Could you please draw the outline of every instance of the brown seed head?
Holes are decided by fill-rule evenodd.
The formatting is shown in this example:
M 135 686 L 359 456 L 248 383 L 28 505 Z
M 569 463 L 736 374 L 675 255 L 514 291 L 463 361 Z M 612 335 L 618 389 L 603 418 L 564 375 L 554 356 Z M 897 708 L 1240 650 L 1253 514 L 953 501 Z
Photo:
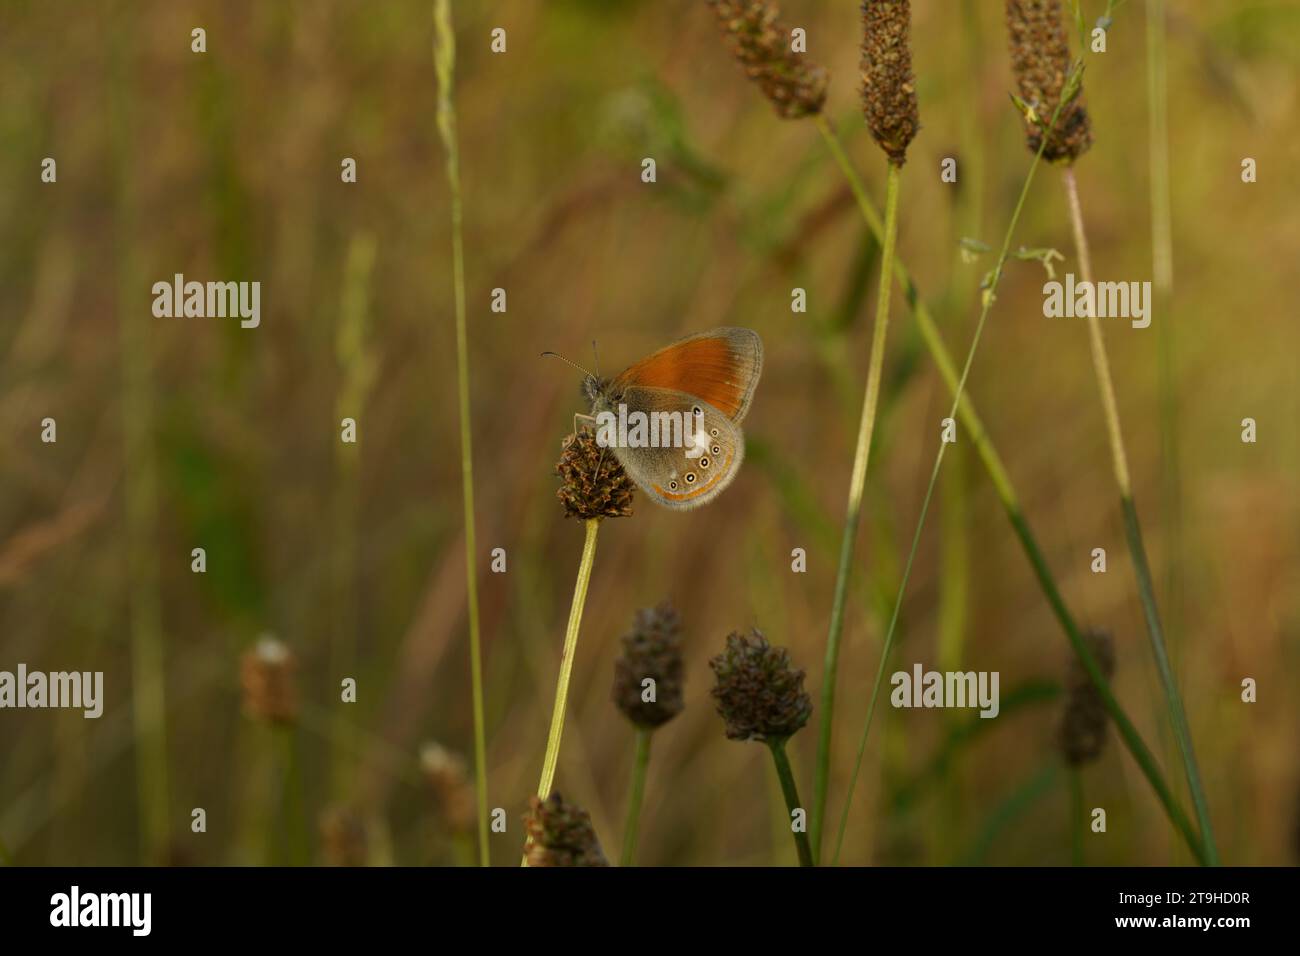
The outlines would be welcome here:
M 244 710 L 250 717 L 277 724 L 291 724 L 297 717 L 297 696 L 293 674 L 296 667 L 296 658 L 284 643 L 270 636 L 265 636 L 241 657 L 240 672 Z
M 343 806 L 330 806 L 323 810 L 319 818 L 319 827 L 323 854 L 327 864 L 333 866 L 365 866 L 368 859 L 368 836 L 364 820 L 354 808 Z
M 525 825 L 528 842 L 526 854 L 528 866 L 536 867 L 608 866 L 587 812 L 574 804 L 566 803 L 558 792 L 554 792 L 544 801 L 534 795 L 530 799 L 530 810 L 525 816 Z
M 1069 766 L 1080 766 L 1095 761 L 1101 754 L 1106 738 L 1108 715 L 1101 698 L 1080 661 L 1072 655 L 1069 662 L 1065 683 L 1065 704 L 1057 735 L 1062 753 Z M 1115 654 L 1113 640 L 1107 632 L 1091 631 L 1081 635 L 1108 681 L 1115 670 Z
M 795 119 L 819 113 L 824 105 L 829 76 L 825 69 L 806 60 L 805 54 L 793 52 L 791 31 L 778 22 L 779 8 L 770 0 L 708 0 L 718 19 L 733 53 L 782 118 Z
M 1037 153 L 1042 144 L 1043 130 L 1050 122 L 1060 102 L 1071 68 L 1067 23 L 1059 0 L 1006 0 L 1006 11 L 1012 67 L 1020 97 L 1032 109 L 1037 120 L 1025 117 L 1027 144 L 1031 152 Z M 1090 122 L 1081 93 L 1062 108 L 1043 151 L 1044 159 L 1058 163 L 1072 164 L 1091 146 L 1092 138 Z
M 476 818 L 476 805 L 474 788 L 469 778 L 465 759 L 433 741 L 423 745 L 420 751 L 420 763 L 421 769 L 433 792 L 439 814 L 449 829 L 458 832 L 468 831 L 473 828 Z
M 601 447 L 592 432 L 584 430 L 566 439 L 561 456 L 556 466 L 556 472 L 563 481 L 556 494 L 564 507 L 566 517 L 576 517 L 584 520 L 631 516 L 634 485 L 610 449 Z
M 725 722 L 727 738 L 739 740 L 766 740 L 787 738 L 804 726 L 812 712 L 811 698 L 803 689 L 804 671 L 791 668 L 787 649 L 772 647 L 760 631 L 754 628 L 748 636 L 734 632 L 726 637 L 726 651 L 709 661 L 717 682 L 711 693 Z
M 680 616 L 670 604 L 664 602 L 654 608 L 639 609 L 636 613 L 632 631 L 622 638 L 623 652 L 615 661 L 612 699 L 616 706 L 638 727 L 655 728 L 667 722 L 684 709 L 682 637 Z M 652 679 L 655 700 L 645 701 L 646 689 L 642 684 L 647 678 Z
M 910 0 L 863 0 L 861 9 L 864 29 L 861 70 L 864 117 L 873 137 L 894 165 L 901 166 L 905 161 L 907 148 L 919 128 L 919 114 L 910 52 Z

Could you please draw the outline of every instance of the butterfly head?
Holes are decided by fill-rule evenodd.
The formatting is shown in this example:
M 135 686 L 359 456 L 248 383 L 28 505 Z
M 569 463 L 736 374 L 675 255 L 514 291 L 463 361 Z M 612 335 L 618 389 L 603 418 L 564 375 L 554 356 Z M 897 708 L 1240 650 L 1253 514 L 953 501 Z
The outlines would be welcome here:
M 594 375 L 587 374 L 582 381 L 582 389 L 583 393 L 591 405 L 594 412 L 608 410 L 617 403 L 619 396 L 614 393 L 612 380 L 600 378 Z
M 557 358 L 581 372 L 583 376 L 581 387 L 582 394 L 590 402 L 594 414 L 608 409 L 620 399 L 622 394 L 614 394 L 612 388 L 613 380 L 602 378 L 597 374 L 592 374 L 582 367 L 555 352 L 549 351 L 541 353 L 545 356 L 549 356 Z

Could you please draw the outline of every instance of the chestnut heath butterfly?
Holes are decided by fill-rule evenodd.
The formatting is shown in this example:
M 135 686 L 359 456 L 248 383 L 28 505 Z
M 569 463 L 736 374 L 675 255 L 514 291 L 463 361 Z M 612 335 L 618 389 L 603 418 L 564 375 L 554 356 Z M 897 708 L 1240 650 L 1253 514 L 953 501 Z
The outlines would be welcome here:
M 584 371 L 583 390 L 591 405 L 591 415 L 575 416 L 597 427 L 597 438 L 612 452 L 632 480 L 656 503 L 674 510 L 686 510 L 710 502 L 733 481 L 745 454 L 740 424 L 747 413 L 762 370 L 763 352 L 759 334 L 747 328 L 726 327 L 709 330 L 679 339 L 609 379 Z

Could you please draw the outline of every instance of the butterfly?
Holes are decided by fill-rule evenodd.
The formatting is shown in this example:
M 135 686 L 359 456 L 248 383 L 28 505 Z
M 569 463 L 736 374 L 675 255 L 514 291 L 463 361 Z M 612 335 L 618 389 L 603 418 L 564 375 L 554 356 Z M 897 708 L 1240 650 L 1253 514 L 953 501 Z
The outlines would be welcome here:
M 710 502 L 732 482 L 745 455 L 741 423 L 748 411 L 763 367 L 763 349 L 758 333 L 746 328 L 723 327 L 680 338 L 608 380 L 584 371 L 583 390 L 591 405 L 591 415 L 575 416 L 595 428 L 598 443 L 610 450 L 632 480 L 656 503 L 674 510 L 687 510 Z

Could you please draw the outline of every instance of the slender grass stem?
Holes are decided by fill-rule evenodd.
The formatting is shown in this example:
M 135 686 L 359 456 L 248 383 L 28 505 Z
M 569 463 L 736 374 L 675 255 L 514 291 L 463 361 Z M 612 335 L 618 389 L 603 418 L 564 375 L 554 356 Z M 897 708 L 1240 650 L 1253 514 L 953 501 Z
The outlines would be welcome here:
M 1168 707 L 1170 720 L 1181 755 L 1200 831 L 1204 860 L 1209 866 L 1219 864 L 1207 802 L 1195 755 L 1185 711 L 1169 659 L 1155 596 L 1154 584 L 1147 559 L 1141 528 L 1134 500 L 1111 372 L 1098 316 L 1091 314 L 1088 319 L 1092 356 L 1111 447 L 1114 471 L 1119 488 L 1127 541 L 1133 563 L 1138 591 L 1157 668 Z M 1067 166 L 1063 176 L 1080 269 L 1084 282 L 1093 283 L 1093 273 L 1074 169 Z
M 166 667 L 159 580 L 158 547 L 158 474 L 154 430 L 154 402 L 152 333 L 136 302 L 140 268 L 134 249 L 135 202 L 132 147 L 130 50 L 123 38 L 132 34 L 128 23 L 112 45 L 112 81 L 109 86 L 119 256 L 116 297 L 119 315 L 126 514 L 126 563 L 129 585 L 129 624 L 137 799 L 142 861 L 147 864 L 157 863 L 170 836 L 169 812 L 170 792 L 166 726 Z
M 583 550 L 577 575 L 563 649 L 552 715 L 541 776 L 537 792 L 540 799 L 546 799 L 551 792 L 557 766 L 566 710 L 568 692 L 576 650 L 578 636 L 595 555 L 600 519 L 590 518 L 585 520 L 585 536 Z M 526 858 L 520 865 L 526 865 Z
M 335 453 L 336 486 L 332 509 L 331 595 L 333 604 L 330 662 L 332 679 L 337 682 L 345 676 L 356 676 L 358 634 L 360 629 L 358 575 L 358 545 L 357 524 L 360 511 L 359 446 L 339 440 Z M 336 335 L 336 355 L 340 369 L 341 386 L 336 396 L 335 419 L 361 419 L 377 364 L 368 342 L 369 306 L 367 293 L 376 250 L 375 240 L 368 234 L 358 234 L 350 241 L 346 257 L 339 319 Z M 356 725 L 348 708 L 337 708 L 331 758 L 333 795 L 336 800 L 349 801 L 356 773 L 355 746 Z
M 938 663 L 941 671 L 960 671 L 969 630 L 968 617 L 971 585 L 969 524 L 971 512 L 968 475 L 968 452 L 963 447 L 955 448 L 941 488 L 941 574 L 938 613 Z M 963 154 L 963 178 L 967 184 L 958 197 L 964 236 L 983 235 L 985 140 L 979 100 L 979 83 L 971 83 L 959 128 Z M 961 46 L 964 74 L 971 78 L 983 76 L 986 47 L 981 28 L 977 0 L 961 0 Z M 943 828 L 936 834 L 938 847 L 956 847 L 961 781 L 960 768 L 955 768 L 951 778 L 945 781 L 942 806 Z M 957 279 L 949 282 L 944 298 L 954 312 L 978 286 L 978 272 L 960 267 L 962 251 L 953 249 Z M 951 725 L 956 726 L 956 711 L 950 711 Z
M 1070 806 L 1069 831 L 1071 850 L 1071 865 L 1079 867 L 1084 865 L 1083 837 L 1085 829 L 1084 824 L 1084 804 L 1082 774 L 1077 768 L 1071 768 L 1069 772 Z
M 1179 373 L 1175 340 L 1177 323 L 1173 314 L 1173 263 L 1166 52 L 1166 13 L 1164 0 L 1146 0 L 1146 65 L 1148 104 L 1148 147 L 1150 179 L 1152 270 L 1157 347 L 1157 384 L 1161 447 L 1161 484 L 1160 507 L 1166 545 L 1163 604 L 1170 656 L 1175 675 L 1181 677 L 1180 646 L 1184 628 L 1185 581 L 1184 570 L 1185 541 L 1183 516 L 1178 391 Z
M 1185 711 L 1169 659 L 1155 597 L 1154 587 L 1135 504 L 1131 495 L 1121 499 L 1127 540 L 1132 557 L 1142 606 L 1157 668 L 1168 703 L 1171 721 L 1182 758 L 1201 834 L 1205 865 L 1216 866 L 1220 863 L 1207 801 L 1194 750 Z
M 537 791 L 539 797 L 544 799 L 550 794 L 556 770 L 565 716 L 568 691 L 576 650 L 578 636 L 595 555 L 600 519 L 590 518 L 585 521 L 585 538 L 567 626 L 552 716 L 542 772 Z
M 903 816 L 951 777 L 955 762 L 996 728 L 989 726 L 995 722 L 973 715 L 951 722 L 945 736 L 933 750 L 920 770 L 914 771 L 891 791 L 889 796 L 888 813 Z M 999 717 L 1006 717 L 1056 701 L 1062 693 L 1062 687 L 1053 681 L 1029 680 L 1000 692 Z
M 927 347 L 942 377 L 952 393 L 956 394 L 959 376 L 955 363 L 930 312 L 903 261 L 895 255 L 893 265 L 894 273 Z M 1018 508 L 1017 497 L 1005 468 L 971 400 L 962 393 L 957 408 L 963 424 L 983 462 L 1000 500 L 1008 507 Z M 879 241 L 884 242 L 884 224 L 867 195 L 865 189 L 840 140 L 823 116 L 818 115 L 815 122 L 828 148 L 849 185 L 865 222 Z
M 785 738 L 776 738 L 767 742 L 772 755 L 787 807 L 792 819 L 796 810 L 802 809 L 793 774 L 785 748 Z M 791 830 L 796 846 L 800 867 L 811 867 L 815 865 L 812 849 L 807 832 L 792 828 Z
M 1200 840 L 1171 791 L 1152 753 L 1142 739 L 1134 724 L 1113 693 L 1108 681 L 1069 612 L 1059 592 L 1051 582 L 1051 572 L 1022 514 L 1017 513 L 1012 516 L 1013 526 L 1029 557 L 1035 573 L 1048 596 L 1049 602 L 1075 653 L 1084 667 L 1108 714 L 1114 722 L 1124 744 L 1150 784 L 1171 822 L 1180 833 L 1199 862 L 1205 862 Z
M 643 799 L 648 763 L 650 754 L 652 729 L 638 726 L 636 733 L 636 746 L 624 835 L 620 865 L 629 866 L 633 864 L 637 843 L 639 828 L 639 817 Z
M 251 814 L 256 815 L 255 823 L 250 824 L 250 848 L 256 847 L 261 866 L 278 866 L 277 847 L 277 838 L 283 806 L 282 793 L 282 772 L 273 728 L 259 724 L 254 729 L 257 769 L 256 794 L 245 800 Z
M 978 866 L 986 864 L 988 855 L 999 843 L 998 838 L 1006 829 L 1020 819 L 1056 786 L 1061 770 L 1057 762 L 1049 762 L 1040 771 L 1020 785 L 997 805 L 989 815 L 972 845 L 964 854 L 959 864 L 963 866 Z
M 457 833 L 451 837 L 451 854 L 456 866 L 470 866 L 474 865 L 476 850 L 472 839 L 467 833 Z
M 1162 453 L 1166 485 L 1164 497 L 1171 531 L 1176 538 L 1181 532 L 1177 404 L 1174 388 L 1177 378 L 1174 342 L 1175 324 L 1167 319 L 1173 291 L 1172 213 L 1171 209 L 1167 79 L 1165 41 L 1165 0 L 1147 0 L 1147 62 L 1152 253 L 1153 277 L 1158 309 L 1164 320 L 1157 324 L 1161 405 Z M 1169 589 L 1171 596 L 1180 598 L 1181 549 L 1174 546 L 1171 550 Z
M 435 33 L 434 57 L 439 89 L 437 122 L 445 153 L 450 196 L 457 353 L 459 415 L 465 539 L 466 578 L 469 627 L 479 858 L 480 866 L 489 866 L 488 821 L 486 767 L 486 743 L 476 566 L 476 550 L 469 378 L 461 198 L 456 117 L 452 94 L 455 60 L 455 39 L 450 10 L 450 0 L 434 0 Z
M 865 392 L 850 483 L 824 663 L 820 721 L 811 823 L 813 852 L 820 852 L 828 785 L 837 671 L 848 591 L 879 396 L 892 286 L 891 276 L 896 242 L 900 167 L 890 162 L 887 183 L 885 223 L 878 298 Z
M 308 819 L 296 729 L 289 725 L 272 729 L 283 770 L 283 799 L 284 825 L 290 865 L 305 866 L 310 864 L 310 838 L 307 828 Z
M 947 442 L 941 442 L 932 471 L 884 643 L 850 781 L 849 790 L 841 817 L 835 859 L 837 863 L 841 851 L 854 789 L 864 755 L 870 727 L 893 642 L 899 613 L 946 448 Z M 983 300 L 979 319 L 955 394 L 950 417 L 955 415 L 1009 252 L 1012 239 L 1048 137 L 1044 136 L 1026 177 L 1010 221 Z M 1114 699 L 1091 654 L 1076 635 L 1071 635 L 1076 650 L 1103 697 Z M 1054 127 L 1060 111 L 1059 104 L 1048 127 Z M 1147 753 L 1146 757 L 1154 770 L 1154 763 Z
M 1121 735 L 1122 740 L 1152 787 L 1168 817 L 1183 836 L 1199 862 L 1203 860 L 1199 839 L 1172 795 L 1156 761 L 1110 689 L 1109 684 L 1085 643 L 1020 505 L 1011 480 L 973 404 L 960 385 L 957 369 L 937 326 L 903 261 L 895 256 L 894 271 L 926 345 L 944 381 L 956 399 L 957 414 L 985 468 L 1047 601 Z M 845 176 L 865 222 L 879 240 L 883 241 L 884 227 L 838 137 L 820 114 L 815 121 L 830 153 Z
M 278 726 L 269 725 L 260 729 L 267 755 L 270 802 L 263 814 L 265 866 L 283 866 L 292 865 L 291 854 L 289 847 L 291 837 L 290 786 L 290 749 Z
M 1131 480 L 1118 409 L 1109 363 L 1098 317 L 1091 315 L 1088 322 L 1091 353 L 1102 401 L 1114 472 L 1122 497 L 1131 496 Z M 1069 208 L 1070 218 L 1081 273 L 1085 282 L 1091 283 L 1093 277 L 1089 248 L 1085 233 L 1076 180 L 1073 167 L 1066 167 L 1063 175 Z
M 969 604 L 970 560 L 969 509 L 966 472 L 966 456 L 960 448 L 954 450 L 942 491 L 944 499 L 941 516 L 943 548 L 941 558 L 941 573 L 943 580 L 939 598 L 937 655 L 940 671 L 960 671 L 963 657 Z M 956 721 L 957 715 L 953 712 L 949 717 Z

